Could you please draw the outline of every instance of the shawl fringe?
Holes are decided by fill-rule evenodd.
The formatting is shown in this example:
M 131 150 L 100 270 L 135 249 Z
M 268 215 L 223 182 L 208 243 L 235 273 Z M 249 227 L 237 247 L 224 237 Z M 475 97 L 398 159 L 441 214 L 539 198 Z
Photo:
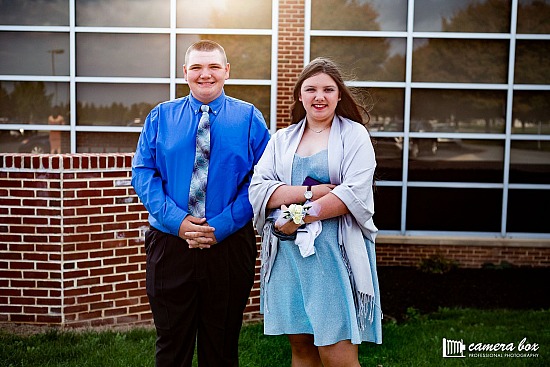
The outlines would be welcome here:
M 354 304 L 356 311 L 357 320 L 360 331 L 364 331 L 368 324 L 372 324 L 374 318 L 374 314 L 376 303 L 374 295 L 367 294 L 358 290 L 347 254 L 344 247 L 341 243 L 339 246 L 343 261 L 346 267 L 350 281 L 354 300 Z
M 274 221 L 267 220 L 263 228 L 263 234 L 261 246 L 261 253 L 260 258 L 261 262 L 260 273 L 260 299 L 263 299 L 263 305 L 261 305 L 265 312 L 268 312 L 267 305 L 267 295 L 265 291 L 265 286 L 269 279 L 273 263 L 275 259 L 277 243 L 272 243 L 278 239 L 273 235 L 271 230 L 274 225 Z

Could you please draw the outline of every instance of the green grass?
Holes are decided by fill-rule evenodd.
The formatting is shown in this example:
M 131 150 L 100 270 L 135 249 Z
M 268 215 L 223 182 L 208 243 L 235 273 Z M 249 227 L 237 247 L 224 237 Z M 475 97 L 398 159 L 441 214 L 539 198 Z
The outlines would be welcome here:
M 361 366 L 396 366 L 546 366 L 550 365 L 550 310 L 532 311 L 512 311 L 502 310 L 486 311 L 467 309 L 443 309 L 430 315 L 421 315 L 412 308 L 408 313 L 407 321 L 400 323 L 386 321 L 383 326 L 383 345 L 363 343 L 359 350 Z M 127 332 L 106 331 L 102 332 L 64 332 L 54 331 L 28 336 L 21 336 L 0 331 L 0 366 L 27 367 L 49 366 L 84 367 L 88 366 L 125 367 L 154 366 L 154 349 L 155 335 L 153 330 L 138 329 Z M 252 324 L 243 327 L 240 344 L 240 366 L 245 367 L 271 367 L 290 366 L 290 350 L 286 336 L 264 336 L 262 324 Z M 538 358 L 472 358 L 465 352 L 466 358 L 442 358 L 442 338 L 464 341 L 467 347 L 471 343 L 514 343 L 515 348 L 523 338 L 527 338 L 527 342 L 539 344 Z

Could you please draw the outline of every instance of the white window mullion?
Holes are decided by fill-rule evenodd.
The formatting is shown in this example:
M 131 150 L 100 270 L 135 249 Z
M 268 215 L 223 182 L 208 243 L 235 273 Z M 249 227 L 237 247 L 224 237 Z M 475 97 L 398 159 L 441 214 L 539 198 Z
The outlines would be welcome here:
M 177 55 L 177 40 L 176 33 L 177 11 L 177 0 L 171 0 L 170 3 L 170 70 L 169 74 L 170 80 L 169 84 L 170 86 L 170 99 L 176 99 L 176 85 L 177 67 L 183 67 L 183 65 L 176 65 Z
M 408 3 L 407 24 L 406 64 L 405 72 L 404 121 L 404 130 L 403 147 L 402 186 L 401 219 L 401 224 L 400 231 L 403 236 L 406 232 L 406 221 L 408 189 L 408 171 L 409 151 L 408 147 L 410 143 L 409 135 L 410 127 L 411 96 L 412 92 L 411 88 L 412 82 L 412 64 L 413 46 L 414 4 L 414 0 L 410 0 Z
M 511 12 L 510 36 L 508 75 L 507 101 L 506 108 L 505 138 L 504 142 L 503 181 L 504 184 L 503 191 L 501 225 L 501 234 L 504 238 L 507 234 L 507 219 L 509 188 L 509 180 L 511 157 L 511 140 L 513 117 L 512 118 L 513 110 L 514 82 L 515 56 L 516 44 L 517 20 L 518 0 L 513 0 Z
M 77 152 L 76 135 L 76 120 L 77 116 L 76 107 L 77 103 L 76 96 L 76 13 L 76 8 L 75 4 L 76 0 L 69 0 L 69 42 L 70 64 L 70 79 L 69 83 L 70 97 L 70 152 L 74 154 Z

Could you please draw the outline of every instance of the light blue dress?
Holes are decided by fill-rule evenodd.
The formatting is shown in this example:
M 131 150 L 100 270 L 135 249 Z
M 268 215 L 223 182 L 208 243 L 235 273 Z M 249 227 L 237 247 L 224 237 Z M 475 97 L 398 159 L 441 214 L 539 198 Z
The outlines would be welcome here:
M 322 220 L 322 231 L 314 242 L 315 254 L 305 258 L 301 256 L 298 246 L 292 241 L 280 241 L 277 253 L 269 281 L 266 285 L 267 301 L 264 305 L 264 333 L 268 335 L 295 334 L 313 334 L 315 346 L 331 345 L 343 340 L 350 340 L 354 344 L 359 344 L 363 341 L 378 343 L 382 342 L 380 299 L 376 266 L 372 268 L 376 303 L 373 323 L 367 323 L 365 330 L 360 331 L 356 316 L 351 286 L 346 267 L 342 259 L 337 239 L 338 227 L 338 218 Z M 292 172 L 292 185 L 300 185 L 308 175 L 322 182 L 329 182 L 328 159 L 328 151 L 325 150 L 308 157 L 294 156 Z M 375 251 L 373 242 L 365 239 L 369 257 L 375 259 Z

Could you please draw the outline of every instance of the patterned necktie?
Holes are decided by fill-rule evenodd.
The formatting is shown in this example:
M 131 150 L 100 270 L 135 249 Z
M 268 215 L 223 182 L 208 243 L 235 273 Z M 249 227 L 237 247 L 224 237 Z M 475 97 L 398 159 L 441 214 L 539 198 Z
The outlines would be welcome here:
M 201 107 L 202 115 L 198 127 L 196 137 L 196 145 L 195 160 L 191 180 L 189 196 L 189 213 L 194 216 L 201 218 L 205 217 L 205 197 L 208 171 L 208 167 L 210 155 L 210 128 L 209 111 L 210 109 L 208 105 L 202 105 Z

